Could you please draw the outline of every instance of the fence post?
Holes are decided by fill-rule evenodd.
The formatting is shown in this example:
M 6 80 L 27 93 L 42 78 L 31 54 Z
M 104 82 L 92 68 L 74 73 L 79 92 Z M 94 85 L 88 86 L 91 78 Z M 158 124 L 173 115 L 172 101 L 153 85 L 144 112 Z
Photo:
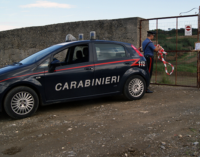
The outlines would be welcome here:
M 178 54 L 177 56 L 178 44 L 178 16 L 176 19 L 176 60 L 175 73 L 175 85 L 177 85 L 177 60 Z
M 158 18 L 156 21 L 156 46 L 158 43 Z M 157 83 L 157 63 L 158 57 L 158 53 L 156 51 L 156 70 L 155 79 L 155 83 Z
M 197 70 L 198 76 L 197 77 L 198 85 L 197 85 L 199 90 L 200 86 L 200 51 L 197 52 L 198 59 L 197 64 L 198 62 L 197 66 Z M 199 5 L 199 9 L 198 20 L 198 31 L 197 38 L 198 36 L 198 41 L 200 41 L 200 7 Z
M 200 41 L 200 7 L 199 5 L 199 9 L 198 20 L 198 41 Z
M 200 51 L 198 51 L 197 54 L 198 57 L 196 58 L 198 59 L 197 64 L 197 71 L 198 77 L 197 75 L 198 83 L 197 85 L 199 90 L 200 86 Z
M 197 52 L 198 57 L 198 61 L 197 64 L 198 62 L 197 68 L 198 74 L 197 79 L 198 77 L 198 90 L 200 87 L 200 51 Z M 199 5 L 199 9 L 198 20 L 198 36 L 197 34 L 198 38 L 198 41 L 200 41 L 200 7 Z
M 140 40 L 139 47 L 143 46 L 142 45 L 142 40 L 141 42 L 142 38 L 141 36 L 142 26 L 142 21 L 140 19 L 140 27 L 139 25 L 140 33 Z

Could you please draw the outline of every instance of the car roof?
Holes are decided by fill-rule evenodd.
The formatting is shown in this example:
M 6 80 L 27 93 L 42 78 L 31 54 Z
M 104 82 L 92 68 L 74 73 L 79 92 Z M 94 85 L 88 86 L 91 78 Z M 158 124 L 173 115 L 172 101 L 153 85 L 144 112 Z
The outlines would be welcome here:
M 116 43 L 126 45 L 130 45 L 132 44 L 128 43 L 117 41 L 103 40 L 91 40 L 95 42 L 99 42 L 112 43 Z
M 86 42 L 91 43 L 89 42 L 94 42 L 95 44 L 95 42 L 110 43 L 121 44 L 126 45 L 130 45 L 132 44 L 128 43 L 117 41 L 103 40 L 83 40 L 79 41 L 75 41 L 60 43 L 56 45 L 63 45 L 64 46 L 72 44 L 85 44 Z

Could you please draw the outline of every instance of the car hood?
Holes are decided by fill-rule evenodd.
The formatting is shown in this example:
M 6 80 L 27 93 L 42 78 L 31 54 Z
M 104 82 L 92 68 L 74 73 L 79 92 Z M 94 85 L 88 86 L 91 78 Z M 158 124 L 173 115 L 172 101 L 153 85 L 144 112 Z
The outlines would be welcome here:
M 23 76 L 28 73 L 29 73 L 32 68 L 31 64 L 30 66 L 26 65 L 22 65 L 16 64 L 18 65 L 11 65 L 1 68 L 0 69 L 0 85 L 3 86 L 8 86 L 9 84 L 10 83 L 6 80 L 10 80 L 12 78 L 18 78 L 19 76 Z
M 9 65 L 5 67 L 1 68 L 0 69 L 0 75 L 6 73 L 20 68 L 22 66 L 20 65 L 17 64 L 13 65 Z
M 4 76 L 6 76 L 6 77 L 10 75 L 16 75 L 16 73 L 21 73 L 22 72 L 23 74 L 24 69 L 27 69 L 27 66 L 18 64 L 14 64 L 16 65 L 9 65 L 5 67 L 1 68 L 0 69 L 0 79 L 4 79 Z

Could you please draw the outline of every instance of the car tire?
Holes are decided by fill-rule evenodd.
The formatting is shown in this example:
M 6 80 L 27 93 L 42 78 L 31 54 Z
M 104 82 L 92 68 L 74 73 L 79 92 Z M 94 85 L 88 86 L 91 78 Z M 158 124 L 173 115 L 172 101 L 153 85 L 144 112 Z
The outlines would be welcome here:
M 38 96 L 34 90 L 28 87 L 24 86 L 20 86 L 15 88 L 14 88 L 8 92 L 8 93 L 5 98 L 4 103 L 4 108 L 7 114 L 14 119 L 20 119 L 28 117 L 35 113 L 37 111 L 39 104 L 39 100 Z
M 124 90 L 123 93 L 126 99 L 129 100 L 136 100 L 141 99 L 144 95 L 146 91 L 146 83 L 144 79 L 140 76 L 138 75 L 134 75 L 136 76 L 132 76 L 128 78 L 124 86 Z

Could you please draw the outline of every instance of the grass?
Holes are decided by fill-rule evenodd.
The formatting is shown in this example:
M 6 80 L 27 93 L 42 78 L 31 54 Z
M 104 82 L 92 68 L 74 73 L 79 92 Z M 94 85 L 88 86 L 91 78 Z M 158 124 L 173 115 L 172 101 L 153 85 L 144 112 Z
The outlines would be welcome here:
M 176 85 L 191 86 L 192 86 L 196 87 L 197 85 L 197 77 L 195 76 L 178 76 L 180 75 L 177 76 Z M 151 81 L 151 83 L 156 83 L 163 82 L 163 81 L 161 81 L 163 77 L 164 73 L 165 72 L 159 74 L 158 73 L 156 78 L 155 76 L 155 72 L 153 75 Z M 174 74 L 169 76 L 166 74 L 165 74 L 168 79 L 169 79 L 171 83 L 168 85 L 175 85 L 175 76 Z M 164 83 L 165 82 L 167 81 L 164 81 Z
M 172 84 L 172 82 L 167 74 L 164 72 L 161 77 L 161 80 L 157 83 L 166 84 Z
M 177 71 L 180 72 L 184 72 L 197 73 L 197 67 L 193 66 L 195 65 L 188 64 L 186 65 L 178 65 L 177 67 Z
M 189 53 L 185 53 L 178 58 L 180 60 L 188 60 L 193 58 L 197 58 L 197 54 L 193 52 L 192 51 L 192 55 L 191 52 L 187 52 Z
M 194 66 L 194 64 L 178 64 L 177 67 L 177 72 L 186 72 L 195 73 L 193 74 L 197 73 L 197 66 Z M 163 63 L 161 62 L 162 63 L 157 63 L 157 72 L 161 72 L 165 71 L 165 68 Z M 171 72 L 172 69 L 171 66 L 167 65 L 168 72 Z M 153 68 L 154 72 L 156 71 L 156 66 L 155 64 Z M 175 64 L 172 63 L 174 67 L 174 72 L 175 70 Z
M 177 64 L 177 72 L 184 72 L 197 73 L 197 62 L 196 60 L 189 62 L 187 62 L 191 59 L 196 58 L 196 54 L 192 53 L 194 54 L 188 55 L 188 53 L 184 53 L 181 57 L 178 57 Z M 163 62 L 159 60 L 157 60 L 157 72 L 161 72 L 165 71 L 165 68 Z M 167 61 L 173 65 L 174 66 L 174 70 L 175 72 L 176 65 L 175 60 L 171 61 L 170 61 L 166 59 L 166 61 Z M 171 72 L 172 68 L 170 65 L 167 65 L 168 72 Z M 153 70 L 156 71 L 156 62 L 154 62 L 154 65 Z
M 176 50 L 176 31 L 177 30 L 173 29 L 169 31 L 159 29 L 158 32 L 158 43 L 166 49 L 164 50 Z M 197 42 L 197 38 L 185 36 L 184 31 L 184 29 L 180 28 L 182 29 L 178 29 L 178 39 L 177 50 L 189 50 L 194 49 L 194 43 Z M 192 33 L 193 35 L 197 35 L 198 30 L 197 29 L 193 29 Z M 155 31 L 157 30 L 153 30 L 151 31 Z
M 177 46 L 177 50 L 190 50 L 194 49 L 194 43 L 197 42 L 197 39 L 193 38 L 179 38 L 178 41 Z M 174 37 L 170 39 L 165 39 L 159 40 L 159 37 L 158 39 L 158 43 L 166 50 L 176 50 L 176 38 Z

